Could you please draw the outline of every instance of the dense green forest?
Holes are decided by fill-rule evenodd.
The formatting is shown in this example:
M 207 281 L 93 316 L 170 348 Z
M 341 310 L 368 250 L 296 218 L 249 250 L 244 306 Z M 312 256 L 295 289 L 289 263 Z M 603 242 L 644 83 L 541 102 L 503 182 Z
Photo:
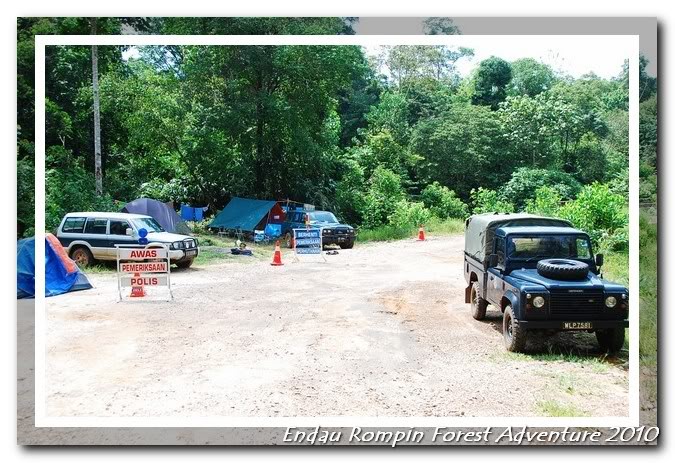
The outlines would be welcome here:
M 92 63 L 92 47 L 49 46 L 46 55 L 46 101 L 47 229 L 53 229 L 68 210 L 119 209 L 122 203 L 141 196 L 209 207 L 213 213 L 235 196 L 304 201 L 335 212 L 340 218 L 363 229 L 413 226 L 483 211 L 525 210 L 563 216 L 592 233 L 595 241 L 616 250 L 627 247 L 628 137 L 628 64 L 608 80 L 591 74 L 575 80 L 532 58 L 508 62 L 496 56 L 481 61 L 468 77 L 458 74 L 457 62 L 471 58 L 474 50 L 439 46 L 384 46 L 378 56 L 369 56 L 358 46 L 180 46 L 139 48 L 132 54 L 126 47 L 98 47 L 103 177 L 103 194 L 97 196 L 94 178 Z M 93 22 L 85 18 L 21 19 L 18 30 L 18 169 L 19 235 L 33 234 L 34 76 L 33 35 L 91 33 Z M 217 18 L 124 19 L 104 18 L 95 23 L 97 33 L 118 33 L 126 27 L 141 32 L 184 34 L 230 33 L 350 34 L 353 20 L 341 18 Z M 646 60 L 640 60 L 640 119 L 641 199 L 647 202 L 656 201 L 656 81 L 645 73 Z

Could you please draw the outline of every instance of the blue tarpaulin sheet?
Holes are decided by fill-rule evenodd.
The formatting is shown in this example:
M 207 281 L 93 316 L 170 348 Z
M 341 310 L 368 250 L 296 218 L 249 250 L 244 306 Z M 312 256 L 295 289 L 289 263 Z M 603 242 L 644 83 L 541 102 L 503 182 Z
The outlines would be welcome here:
M 72 261 L 64 263 L 61 255 L 54 249 L 50 240 L 46 238 L 45 243 L 45 296 L 49 297 L 77 290 L 88 289 L 92 287 L 87 278 Z M 20 239 L 17 243 L 17 298 L 35 297 L 35 238 Z M 69 272 L 68 266 L 72 267 Z
M 209 228 L 231 230 L 239 229 L 243 231 L 253 232 L 256 228 L 272 209 L 276 206 L 278 218 L 273 220 L 283 220 L 283 212 L 276 201 L 249 199 L 234 197 L 221 212 L 217 214 L 213 221 L 209 224 Z

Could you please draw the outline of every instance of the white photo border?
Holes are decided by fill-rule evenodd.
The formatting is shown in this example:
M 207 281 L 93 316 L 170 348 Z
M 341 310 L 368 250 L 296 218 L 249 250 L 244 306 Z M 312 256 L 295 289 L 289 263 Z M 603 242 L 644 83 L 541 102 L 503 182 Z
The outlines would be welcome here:
M 616 46 L 624 48 L 629 58 L 629 268 L 631 303 L 629 318 L 629 416 L 611 417 L 404 417 L 378 416 L 374 417 L 352 416 L 292 417 L 51 417 L 46 414 L 45 376 L 46 360 L 46 304 L 44 290 L 35 292 L 35 427 L 316 427 L 350 427 L 354 426 L 389 427 L 484 427 L 517 426 L 540 427 L 624 427 L 639 426 L 639 168 L 639 35 L 529 35 L 243 35 L 35 35 L 35 288 L 44 288 L 45 282 L 45 80 L 45 46 L 133 45 L 354 45 L 367 46 L 390 45 L 439 45 L 458 46 L 477 37 L 484 37 L 493 40 L 504 40 L 542 37 L 569 40 L 592 40 L 598 37 L 611 38 Z

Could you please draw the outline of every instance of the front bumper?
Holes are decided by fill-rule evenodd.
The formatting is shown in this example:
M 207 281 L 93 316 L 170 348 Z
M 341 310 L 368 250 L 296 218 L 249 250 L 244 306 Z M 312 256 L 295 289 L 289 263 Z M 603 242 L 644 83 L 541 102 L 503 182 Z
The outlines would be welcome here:
M 355 241 L 355 235 L 331 235 L 333 234 L 325 235 L 325 233 L 322 237 L 322 241 L 324 245 L 339 244 L 343 244 L 350 243 Z
M 169 257 L 171 262 L 183 261 L 193 259 L 197 257 L 199 253 L 199 248 L 194 248 L 187 250 L 169 250 Z M 194 254 L 187 255 L 185 254 L 190 251 L 195 251 Z
M 559 320 L 519 320 L 518 324 L 526 330 L 534 330 L 541 329 L 567 331 L 572 331 L 576 330 L 581 331 L 586 331 L 590 328 L 569 328 L 564 325 L 572 322 L 578 322 L 573 320 L 567 320 L 563 321 Z M 628 328 L 628 320 L 610 320 L 604 319 L 602 320 L 591 320 L 577 321 L 580 323 L 590 323 L 592 330 L 600 329 L 621 328 Z

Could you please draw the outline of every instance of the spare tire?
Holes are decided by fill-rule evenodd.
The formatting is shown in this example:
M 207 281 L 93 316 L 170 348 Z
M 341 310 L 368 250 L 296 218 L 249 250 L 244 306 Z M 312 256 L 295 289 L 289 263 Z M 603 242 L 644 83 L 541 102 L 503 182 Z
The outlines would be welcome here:
M 538 262 L 537 267 L 538 273 L 543 276 L 548 278 L 560 280 L 578 280 L 585 279 L 589 271 L 589 267 L 586 263 L 569 259 L 546 259 Z

